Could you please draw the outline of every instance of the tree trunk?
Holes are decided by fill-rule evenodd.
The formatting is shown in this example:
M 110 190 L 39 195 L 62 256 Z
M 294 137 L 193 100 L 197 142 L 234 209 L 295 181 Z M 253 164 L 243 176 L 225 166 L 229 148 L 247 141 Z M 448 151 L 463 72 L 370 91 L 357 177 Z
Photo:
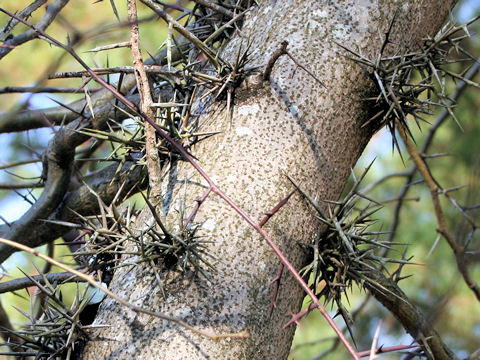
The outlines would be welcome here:
M 335 42 L 356 50 L 373 60 L 377 57 L 392 19 L 396 15 L 387 52 L 392 53 L 415 47 L 427 35 L 434 36 L 455 1 L 414 0 L 408 1 L 336 1 L 264 0 L 247 15 L 242 31 L 235 35 L 222 56 L 232 62 L 250 44 L 251 61 L 246 67 L 259 66 L 262 71 L 272 55 L 286 39 L 289 44 L 287 49 L 294 59 L 318 77 L 325 87 L 293 62 L 287 55 L 276 60 L 269 82 L 256 75 L 250 76 L 236 90 L 233 116 L 230 122 L 222 103 L 204 110 L 199 103 L 196 112 L 204 112 L 199 121 L 200 131 L 223 131 L 198 144 L 192 151 L 207 174 L 243 209 L 258 221 L 294 188 L 287 178 L 287 173 L 308 193 L 321 200 L 337 200 L 355 163 L 375 130 L 361 126 L 370 113 L 363 99 L 373 88 L 372 81 L 360 67 L 338 53 L 345 53 Z M 212 261 L 216 269 L 208 279 L 172 272 L 164 273 L 164 298 L 149 267 L 122 268 L 115 273 L 110 289 L 134 304 L 182 318 L 191 325 L 219 334 L 248 331 L 248 339 L 231 338 L 212 340 L 160 319 L 133 312 L 110 299 L 105 299 L 100 308 L 95 325 L 108 325 L 93 332 L 83 355 L 85 359 L 285 359 L 288 355 L 295 327 L 282 328 L 291 313 L 299 310 L 304 294 L 291 275 L 284 273 L 276 308 L 269 318 L 272 291 L 271 283 L 280 262 L 261 237 L 220 198 L 212 193 L 201 206 L 195 221 L 201 224 L 201 233 L 209 242 L 207 251 L 217 259 Z M 308 258 L 301 243 L 311 243 L 321 231 L 310 210 L 297 194 L 264 227 L 296 268 L 300 269 Z M 179 211 L 188 214 L 205 191 L 204 182 L 187 162 L 179 162 L 170 166 L 165 178 L 162 210 L 170 227 L 178 226 Z M 152 223 L 150 212 L 144 211 L 137 220 L 138 229 Z

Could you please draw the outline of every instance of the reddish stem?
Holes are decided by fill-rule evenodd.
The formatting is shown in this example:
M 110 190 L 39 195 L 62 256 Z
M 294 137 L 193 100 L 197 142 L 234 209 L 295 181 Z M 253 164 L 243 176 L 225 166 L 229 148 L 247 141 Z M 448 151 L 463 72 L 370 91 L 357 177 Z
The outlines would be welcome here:
M 298 324 L 299 320 L 304 316 L 319 306 L 315 305 L 317 304 L 312 303 L 304 310 L 303 310 L 296 314 L 290 314 L 292 315 L 292 319 L 291 319 L 282 327 L 284 328 L 288 327 L 290 325 L 295 322 L 296 323 Z
M 275 284 L 274 290 L 272 295 L 272 299 L 270 311 L 269 317 L 270 315 L 270 318 L 272 314 L 275 307 L 276 308 L 277 306 L 276 301 L 281 283 L 280 281 L 283 273 L 284 267 L 285 266 L 281 263 L 278 270 L 277 275 L 272 281 L 271 284 Z
M 196 200 L 196 204 L 194 209 L 193 209 L 191 213 L 186 220 L 185 219 L 183 230 L 181 231 L 184 231 L 187 227 L 193 220 L 200 207 L 202 204 L 207 198 L 211 192 L 212 189 L 209 187 L 205 193 L 204 193 L 200 199 Z
M 279 202 L 270 212 L 266 213 L 266 215 L 261 221 L 259 224 L 259 226 L 263 227 L 270 218 L 274 215 L 287 203 L 291 196 L 295 193 L 297 189 L 295 189 L 290 193 L 286 196 L 286 197 L 279 201 Z
M 421 347 L 418 345 L 397 345 L 395 346 L 389 347 L 385 347 L 381 346 L 376 349 L 375 350 L 375 354 L 379 354 L 398 351 L 407 350 Z M 366 357 L 371 355 L 371 350 L 367 350 L 365 351 L 360 352 L 357 354 L 361 357 Z

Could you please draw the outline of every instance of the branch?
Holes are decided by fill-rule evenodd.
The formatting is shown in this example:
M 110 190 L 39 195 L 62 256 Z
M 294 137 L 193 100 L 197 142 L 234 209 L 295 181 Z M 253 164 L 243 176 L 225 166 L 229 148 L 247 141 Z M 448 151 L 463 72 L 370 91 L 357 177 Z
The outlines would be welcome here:
M 64 200 L 56 211 L 44 221 L 39 221 L 33 225 L 35 235 L 28 238 L 22 242 L 31 247 L 36 247 L 52 241 L 58 238 L 71 229 L 65 224 L 70 223 L 75 223 L 78 219 L 78 214 L 86 216 L 97 214 L 99 210 L 98 197 L 102 199 L 104 203 L 110 204 L 120 191 L 118 198 L 120 202 L 135 189 L 141 190 L 145 187 L 146 171 L 144 167 L 136 165 L 136 161 L 126 161 L 119 171 L 118 165 L 114 164 L 100 171 L 90 178 L 85 185 L 80 186 L 78 189 L 68 192 L 65 196 Z M 6 260 L 17 249 L 0 244 L 0 263 Z M 0 235 L 5 237 L 9 230 L 9 225 L 4 225 L 0 227 Z M 15 226 L 17 221 L 10 225 Z
M 0 115 L 0 133 L 13 132 L 18 132 L 47 126 L 45 119 L 46 118 L 54 125 L 66 124 L 75 120 L 78 116 L 87 106 L 86 100 L 79 100 L 70 104 L 66 107 L 62 106 L 55 107 L 39 110 L 28 110 L 20 112 L 13 117 L 9 116 L 9 113 Z M 115 98 L 113 94 L 105 88 L 91 95 L 91 102 L 94 109 L 96 117 L 99 117 L 99 111 L 104 112 L 108 110 L 114 111 L 112 104 Z M 176 61 L 182 58 L 182 53 L 188 50 L 190 43 L 184 38 L 180 36 L 176 41 L 177 46 L 171 48 L 171 53 L 172 61 Z M 136 80 L 134 74 L 129 74 L 123 78 L 121 86 L 118 90 L 124 94 L 128 94 L 131 89 L 136 85 Z M 164 49 L 156 55 L 145 61 L 145 65 L 156 65 L 166 64 L 167 49 Z M 138 95 L 126 95 L 130 102 L 137 103 L 139 98 Z M 127 117 L 118 111 L 118 119 L 122 120 Z
M 457 266 L 467 285 L 474 293 L 478 300 L 480 301 L 480 287 L 473 279 L 470 274 L 464 256 L 465 248 L 457 243 L 453 236 L 449 231 L 447 227 L 445 218 L 441 204 L 440 205 L 439 193 L 441 189 L 433 178 L 427 165 L 411 140 L 406 133 L 404 126 L 399 122 L 397 121 L 398 131 L 403 140 L 416 167 L 421 174 L 430 190 L 435 213 L 437 219 L 438 227 L 437 231 L 443 236 L 454 253 Z
M 128 0 L 128 19 L 130 23 L 130 35 L 131 49 L 138 91 L 140 95 L 140 108 L 149 118 L 154 118 L 155 114 L 152 106 L 153 100 L 149 82 L 141 54 L 136 4 L 136 0 Z M 145 141 L 146 163 L 148 171 L 149 186 L 151 192 L 151 196 L 154 200 L 155 207 L 161 194 L 161 168 L 158 151 L 156 145 L 156 133 L 154 128 L 147 122 L 145 124 Z
M 0 47 L 0 60 L 5 56 L 17 46 L 36 38 L 39 36 L 39 33 L 33 29 L 30 29 L 21 34 L 5 40 L 5 47 Z M 70 0 L 57 0 L 52 4 L 47 6 L 46 13 L 40 20 L 35 27 L 40 30 L 45 30 L 53 21 L 58 14 L 68 2 Z M 24 20 L 24 15 L 20 15 L 21 19 Z M 17 23 L 22 20 L 16 19 Z
M 233 18 L 234 16 L 234 14 L 229 10 L 215 3 L 210 2 L 206 0 L 193 0 L 194 2 L 209 8 L 215 11 L 216 12 L 228 17 Z
M 206 45 L 197 37 L 174 19 L 157 4 L 150 0 L 139 0 L 143 3 L 150 8 L 168 24 L 172 24 L 173 28 L 176 30 L 193 44 L 201 51 L 202 51 L 212 64 L 218 69 L 220 68 L 220 63 L 223 63 L 224 61 L 220 59 L 216 53 Z
M 97 75 L 120 74 L 118 73 L 129 74 L 134 74 L 136 70 L 134 66 L 121 66 L 117 67 L 106 67 L 92 68 L 91 70 L 95 72 Z M 89 72 L 85 70 L 77 71 L 62 72 L 56 73 L 49 75 L 48 79 L 56 79 L 77 78 L 81 78 L 87 76 L 89 76 Z M 145 67 L 145 72 L 154 74 L 167 75 L 171 75 L 176 73 L 181 75 L 181 71 L 169 71 L 157 65 L 149 65 Z
M 409 302 L 399 301 L 399 298 L 385 294 L 377 289 L 371 287 L 370 291 L 388 310 L 398 318 L 408 332 L 413 336 L 418 330 L 418 325 L 423 324 L 427 324 L 419 312 Z M 399 200 L 395 207 L 393 221 L 389 231 L 389 235 L 386 241 L 388 243 L 392 241 L 395 236 L 399 223 L 401 209 L 404 203 L 404 199 L 412 183 L 414 175 L 418 167 L 414 165 L 407 172 L 404 185 L 399 195 Z M 426 153 L 432 144 L 436 132 L 451 114 L 445 107 L 433 123 L 420 149 L 420 153 Z M 432 350 L 438 349 L 442 353 L 446 350 L 445 358 L 449 359 L 454 356 L 445 348 L 437 334 L 434 331 L 434 335 L 430 341 L 429 345 Z M 457 84 L 455 91 L 451 97 L 452 100 L 450 104 L 454 104 L 467 87 L 467 82 L 462 81 Z M 480 70 L 480 63 L 476 61 L 472 67 L 465 76 L 466 79 L 472 79 Z M 394 283 L 387 279 L 381 279 L 392 285 Z M 386 255 L 388 249 L 385 249 L 382 256 Z M 468 259 L 464 259 L 466 265 Z M 422 334 L 427 337 L 426 333 Z M 432 343 L 436 344 L 433 347 Z M 393 289 L 387 288 L 391 291 Z M 399 295 L 397 291 L 395 294 Z
M 367 281 L 363 284 L 377 300 L 381 303 L 398 319 L 409 334 L 420 343 L 424 345 L 424 349 L 429 359 L 442 360 L 447 360 L 456 359 L 456 357 L 442 341 L 438 334 L 429 323 L 410 301 L 407 297 L 394 281 L 384 276 L 380 271 L 372 270 L 367 276 L 373 281 Z
M 41 6 L 47 2 L 47 0 L 35 0 L 35 1 L 18 13 L 17 16 L 21 18 L 22 19 L 27 20 L 31 15 L 31 14 L 35 11 Z M 9 22 L 0 30 L 0 41 L 4 41 L 11 32 L 13 29 L 19 22 L 18 20 L 11 18 Z
M 395 207 L 393 220 L 388 232 L 389 234 L 386 242 L 388 243 L 393 241 L 399 224 L 400 212 L 404 203 L 403 199 L 406 195 L 409 189 L 416 171 L 417 170 L 416 166 L 412 166 L 407 172 L 405 179 L 404 185 L 398 197 L 399 200 Z M 419 152 L 422 153 L 427 153 L 433 141 L 436 132 L 451 114 L 446 108 L 443 108 L 430 128 L 427 134 Z M 455 90 L 451 97 L 451 103 L 448 105 L 453 105 L 463 93 L 466 89 L 468 85 L 465 81 L 461 81 L 457 85 Z M 464 77 L 469 80 L 470 80 L 480 72 L 480 62 L 476 61 Z M 382 256 L 386 255 L 385 251 Z
M 76 142 L 72 142 L 73 135 L 80 135 L 71 129 L 61 128 L 56 134 L 49 144 L 44 157 L 44 173 L 46 173 L 46 179 L 44 189 L 40 197 L 19 220 L 10 227 L 7 237 L 12 240 L 21 243 L 29 243 L 35 238 L 34 231 L 39 219 L 48 217 L 59 205 L 68 189 L 73 169 Z
M 44 186 L 43 185 L 42 183 L 38 181 L 35 181 L 31 182 L 11 182 L 13 183 L 4 182 L 0 183 L 0 189 L 3 190 L 24 189 L 40 188 Z
M 16 279 L 10 281 L 0 282 L 0 294 L 2 293 L 15 291 L 26 288 L 32 286 L 36 286 L 36 283 L 39 283 L 43 285 L 47 283 L 58 283 L 79 282 L 83 282 L 86 280 L 74 275 L 69 272 L 62 272 L 58 273 L 51 273 L 38 275 Z
M 68 87 L 54 87 L 56 86 L 30 87 L 6 86 L 8 87 L 0 88 L 0 94 L 13 93 L 78 93 L 82 88 Z M 90 89 L 89 92 L 93 93 L 102 89 L 98 88 L 96 89 Z
M 18 347 L 13 345 L 19 344 L 23 341 L 13 333 L 9 330 L 13 330 L 13 327 L 5 310 L 0 301 L 0 326 L 2 329 L 0 332 L 1 337 L 7 342 L 13 343 L 11 345 L 12 351 L 19 351 Z

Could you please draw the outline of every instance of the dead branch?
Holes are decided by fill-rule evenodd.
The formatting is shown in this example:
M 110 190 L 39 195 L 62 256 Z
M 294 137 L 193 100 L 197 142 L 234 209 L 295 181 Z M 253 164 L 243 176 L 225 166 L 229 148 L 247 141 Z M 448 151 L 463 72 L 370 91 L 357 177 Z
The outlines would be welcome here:
M 140 108 L 149 118 L 155 118 L 155 113 L 151 103 L 153 103 L 151 87 L 145 68 L 140 48 L 139 32 L 137 18 L 136 0 L 128 0 L 128 18 L 131 24 L 130 29 L 130 33 L 131 51 L 133 59 L 133 65 L 135 69 L 135 74 L 138 91 L 140 95 Z M 152 199 L 156 203 L 161 195 L 161 166 L 158 151 L 156 145 L 156 134 L 155 130 L 149 123 L 145 123 L 145 142 L 146 162 L 148 174 L 149 184 Z
M 102 170 L 87 180 L 86 184 L 81 186 L 77 189 L 67 193 L 64 200 L 57 210 L 50 217 L 42 217 L 45 221 L 39 221 L 34 227 L 35 236 L 24 239 L 24 243 L 31 247 L 36 247 L 54 240 L 61 236 L 70 229 L 67 223 L 77 223 L 78 219 L 78 214 L 85 216 L 96 214 L 99 212 L 98 198 L 91 190 L 93 189 L 96 193 L 106 204 L 110 204 L 113 199 L 117 196 L 122 199 L 134 189 L 142 190 L 145 186 L 146 172 L 144 167 L 136 165 L 136 161 L 127 161 L 120 170 L 116 164 L 110 166 Z M 0 247 L 0 263 L 6 260 L 16 250 L 12 247 L 8 247 L 2 244 Z M 0 235 L 6 238 L 11 226 L 18 226 L 16 221 L 11 224 L 0 226 Z
M 468 269 L 467 264 L 464 258 L 464 247 L 458 244 L 448 229 L 439 196 L 441 189 L 438 184 L 433 178 L 427 164 L 421 156 L 412 141 L 407 135 L 405 129 L 401 123 L 397 123 L 398 130 L 417 169 L 422 176 L 430 190 L 438 225 L 437 231 L 443 236 L 454 253 L 457 266 L 467 285 L 474 293 L 478 300 L 480 301 L 480 287 L 471 276 Z
M 17 46 L 29 41 L 38 37 L 39 33 L 32 29 L 30 29 L 21 34 L 14 36 L 10 38 L 6 38 L 4 42 L 5 47 L 0 47 L 0 60 L 5 56 Z M 36 25 L 36 29 L 37 28 L 41 30 L 46 30 L 63 8 L 67 4 L 69 0 L 56 0 L 55 2 L 47 6 L 46 13 Z M 23 21 L 30 14 L 34 11 L 34 8 L 27 8 L 23 14 L 18 14 Z M 17 23 L 21 21 L 15 19 L 13 20 Z M 41 4 L 37 2 L 36 6 L 40 6 Z M 8 28 L 8 32 L 10 32 L 11 28 Z
M 35 275 L 30 277 L 26 277 L 3 282 L 0 283 L 0 293 L 10 292 L 20 290 L 31 286 L 35 286 L 36 282 L 43 284 L 47 282 L 61 284 L 71 282 L 84 282 L 85 280 L 73 275 L 69 272 L 62 272 L 58 273 L 44 273 L 40 275 Z

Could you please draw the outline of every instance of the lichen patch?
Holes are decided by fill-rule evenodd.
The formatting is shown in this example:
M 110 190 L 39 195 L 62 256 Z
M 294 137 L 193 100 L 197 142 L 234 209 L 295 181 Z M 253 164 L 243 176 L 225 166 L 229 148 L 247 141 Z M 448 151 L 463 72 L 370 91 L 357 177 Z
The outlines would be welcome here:
M 245 105 L 238 107 L 238 115 L 245 116 L 252 115 L 256 115 L 260 109 L 258 104 L 254 104 L 252 105 Z
M 240 137 L 253 135 L 253 131 L 249 128 L 247 127 L 238 126 L 240 127 L 236 127 L 235 132 L 236 130 L 236 134 Z

